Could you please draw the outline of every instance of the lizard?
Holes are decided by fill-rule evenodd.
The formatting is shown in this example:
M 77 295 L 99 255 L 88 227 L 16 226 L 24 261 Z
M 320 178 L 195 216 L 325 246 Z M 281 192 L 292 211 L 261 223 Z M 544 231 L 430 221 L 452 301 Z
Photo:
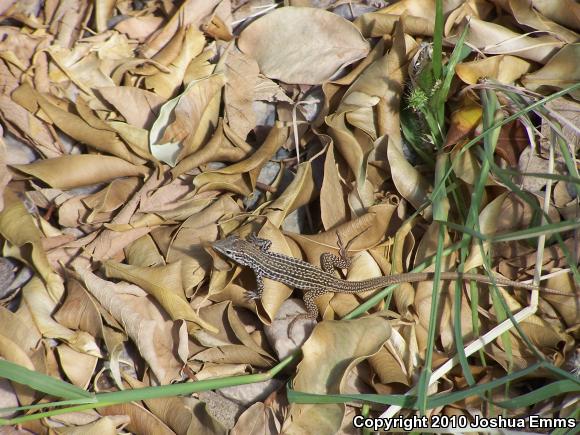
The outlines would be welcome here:
M 270 251 L 271 241 L 266 239 L 258 238 L 254 232 L 245 240 L 237 236 L 231 236 L 213 243 L 212 247 L 221 254 L 241 265 L 252 269 L 256 278 L 256 292 L 247 291 L 251 299 L 257 299 L 261 298 L 264 288 L 263 278 L 267 278 L 301 290 L 305 291 L 303 298 L 307 313 L 303 316 L 315 320 L 318 316 L 318 309 L 314 301 L 318 297 L 328 292 L 352 294 L 386 287 L 394 284 L 418 282 L 432 280 L 435 274 L 431 272 L 412 272 L 383 276 L 360 281 L 351 281 L 342 279 L 334 274 L 334 268 L 348 268 L 351 262 L 339 238 L 338 243 L 340 256 L 329 253 L 321 254 L 321 268 L 300 259 Z M 540 290 L 548 293 L 569 296 L 574 294 L 515 281 L 500 277 L 491 278 L 485 275 L 466 273 L 460 273 L 451 271 L 439 273 L 440 280 L 455 280 L 459 279 L 503 286 L 509 286 L 529 290 Z

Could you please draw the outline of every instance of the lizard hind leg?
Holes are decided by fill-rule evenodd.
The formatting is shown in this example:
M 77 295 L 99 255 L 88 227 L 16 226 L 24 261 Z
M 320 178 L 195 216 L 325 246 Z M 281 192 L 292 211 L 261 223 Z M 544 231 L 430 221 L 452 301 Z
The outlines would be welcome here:
M 320 259 L 321 267 L 324 271 L 329 273 L 333 273 L 336 268 L 343 269 L 348 269 L 351 264 L 351 260 L 347 257 L 337 256 L 333 254 L 329 253 L 322 253 Z
M 337 233 L 337 243 L 339 254 L 338 256 L 330 253 L 323 253 L 320 258 L 321 267 L 324 271 L 329 273 L 333 273 L 335 268 L 346 269 L 350 268 L 352 262 L 351 259 L 348 255 L 347 249 L 350 242 L 345 247 L 342 241 L 338 232 Z
M 315 322 L 318 316 L 318 309 L 314 301 L 317 297 L 327 292 L 320 290 L 309 290 L 304 293 L 303 299 L 306 309 L 306 313 L 297 315 L 288 325 L 287 332 L 289 336 L 293 336 L 293 332 L 296 325 L 298 321 L 305 320 L 310 320 Z
M 327 292 L 323 290 L 309 290 L 304 294 L 303 299 L 306 309 L 307 313 L 301 317 L 303 317 L 315 320 L 317 319 L 319 313 L 318 308 L 313 300 Z

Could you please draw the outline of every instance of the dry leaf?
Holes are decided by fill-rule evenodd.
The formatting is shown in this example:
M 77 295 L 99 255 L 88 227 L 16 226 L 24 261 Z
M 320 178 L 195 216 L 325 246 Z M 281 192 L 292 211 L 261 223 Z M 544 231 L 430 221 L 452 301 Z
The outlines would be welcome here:
M 191 82 L 182 94 L 166 103 L 161 107 L 159 116 L 153 125 L 150 132 L 151 152 L 158 159 L 172 166 L 184 157 L 197 150 L 210 136 L 217 124 L 221 89 L 225 83 L 222 75 L 212 75 L 202 80 Z
M 318 84 L 328 80 L 343 68 L 366 55 L 369 50 L 368 44 L 353 25 L 335 14 L 319 9 L 292 7 L 285 7 L 274 11 L 259 19 L 244 29 L 238 40 L 238 46 L 242 52 L 254 58 L 260 67 L 260 71 L 268 78 L 277 79 L 287 83 Z
M 360 361 L 376 353 L 390 336 L 391 330 L 386 320 L 379 317 L 369 317 L 361 319 L 338 322 L 328 321 L 317 325 L 310 337 L 303 346 L 303 359 L 298 368 L 298 372 L 293 383 L 293 388 L 300 391 L 318 394 L 337 394 L 342 392 L 340 386 L 348 372 Z M 292 433 L 298 430 L 309 432 L 316 430 L 329 431 L 332 427 L 336 431 L 342 419 L 344 408 L 342 404 L 317 405 L 293 404 L 290 410 L 290 417 L 286 420 L 283 430 Z
M 125 176 L 142 176 L 148 174 L 148 169 L 143 166 L 136 166 L 116 157 L 86 154 L 80 155 L 68 155 L 57 158 L 43 160 L 27 165 L 13 165 L 16 169 L 40 179 L 53 187 L 61 189 L 68 189 L 95 184 Z
M 489 78 L 494 79 L 501 83 L 509 84 L 518 79 L 532 68 L 532 64 L 529 62 L 514 56 L 504 55 L 498 55 L 475 61 L 467 62 L 458 64 L 455 69 L 458 76 L 465 82 L 469 84 L 477 84 L 480 78 Z
M 580 43 L 566 45 L 551 58 L 544 67 L 539 70 L 525 76 L 522 79 L 523 84 L 529 89 L 534 90 L 548 91 L 552 89 L 562 89 L 575 84 L 580 80 L 580 69 L 579 65 L 580 53 Z M 580 99 L 580 93 L 577 89 L 571 93 L 576 99 Z
M 256 123 L 255 115 L 252 109 L 252 105 L 254 98 L 254 94 L 258 79 L 259 67 L 254 59 L 245 55 L 231 45 L 225 58 L 224 72 L 226 81 L 224 93 L 224 102 L 226 105 L 226 119 L 229 126 L 235 134 L 241 138 L 245 139 L 250 131 L 255 127 Z
M 0 243 L 0 339 L 0 357 L 92 392 L 136 389 L 194 380 L 232 386 L 190 397 L 157 399 L 51 416 L 40 424 L 35 410 L 14 414 L 23 430 L 31 432 L 160 433 L 349 433 L 360 408 L 351 404 L 288 404 L 285 384 L 292 376 L 295 390 L 323 394 L 420 394 L 415 381 L 429 363 L 438 379 L 425 387 L 427 394 L 471 391 L 472 385 L 456 362 L 456 332 L 461 330 L 466 351 L 477 351 L 467 359 L 476 385 L 496 382 L 503 374 L 544 361 L 562 370 L 577 371 L 578 287 L 570 270 L 577 251 L 578 194 L 570 162 L 580 141 L 576 120 L 578 91 L 543 104 L 465 148 L 465 144 L 483 131 L 482 119 L 497 96 L 496 122 L 540 100 L 540 94 L 562 90 L 578 82 L 579 5 L 569 0 L 443 0 L 443 43 L 440 61 L 433 44 L 437 8 L 434 0 L 289 2 L 193 0 L 175 1 L 9 1 L 0 4 L 3 25 L 0 32 Z M 319 266 L 322 253 L 346 254 L 353 260 L 350 269 L 332 271 L 338 277 L 357 281 L 409 271 L 425 261 L 444 270 L 493 273 L 517 280 L 530 279 L 538 269 L 561 294 L 500 288 L 501 294 L 535 348 L 533 352 L 500 312 L 491 285 L 441 282 L 436 318 L 431 319 L 434 282 L 402 283 L 355 320 L 337 321 L 383 289 L 351 294 L 329 291 L 316 299 L 319 323 L 295 317 L 303 312 L 303 291 L 266 278 L 260 300 L 247 298 L 258 287 L 254 270 L 223 257 L 210 244 L 229 235 L 248 236 L 251 232 L 272 242 L 268 250 Z M 488 397 L 472 396 L 428 411 L 427 416 L 490 417 L 489 398 L 496 404 L 525 395 L 554 381 L 539 371 Z M 15 407 L 37 403 L 42 397 L 28 386 L 0 379 L 3 406 Z M 562 392 L 533 405 L 548 417 L 573 416 L 574 394 Z M 539 208 L 545 208 L 550 223 L 566 229 L 557 236 L 520 238 L 518 231 L 539 229 Z M 399 407 L 370 407 L 370 417 L 394 417 Z M 465 26 L 469 26 L 464 51 L 455 45 Z M 424 361 L 429 337 L 434 337 L 432 361 Z M 548 177 L 510 175 L 514 171 L 553 174 Z M 505 408 L 506 419 L 530 410 Z M 550 146 L 555 146 L 555 165 L 549 164 Z M 486 162 L 492 146 L 496 165 Z M 446 257 L 432 261 L 441 246 Z M 437 187 L 441 203 L 431 205 Z M 509 241 L 495 242 L 497 235 L 508 235 Z

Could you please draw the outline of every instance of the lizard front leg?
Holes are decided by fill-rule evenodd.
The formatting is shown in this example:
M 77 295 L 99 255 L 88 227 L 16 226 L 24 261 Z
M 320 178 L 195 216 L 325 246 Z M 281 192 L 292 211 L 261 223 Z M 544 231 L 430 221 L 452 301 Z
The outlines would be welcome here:
M 263 277 L 259 274 L 255 273 L 256 285 L 256 291 L 246 290 L 246 297 L 251 300 L 259 300 L 262 296 L 264 290 L 264 286 Z
M 256 233 L 252 232 L 248 237 L 247 240 L 251 243 L 257 246 L 260 250 L 264 252 L 268 252 L 270 248 L 272 243 L 270 240 L 257 237 Z

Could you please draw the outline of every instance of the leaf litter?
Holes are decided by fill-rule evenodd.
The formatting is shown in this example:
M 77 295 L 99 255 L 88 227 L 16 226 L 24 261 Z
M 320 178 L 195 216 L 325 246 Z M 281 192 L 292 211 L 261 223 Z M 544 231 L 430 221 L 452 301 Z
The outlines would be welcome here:
M 264 381 L 164 399 L 151 399 L 20 422 L 21 428 L 41 434 L 65 426 L 84 431 L 152 433 L 352 433 L 352 417 L 361 411 L 356 403 L 288 403 L 286 381 L 292 377 L 294 391 L 317 394 L 409 394 L 424 367 L 430 328 L 436 327 L 431 366 L 440 367 L 461 348 L 496 329 L 508 315 L 532 309 L 518 326 L 493 335 L 481 352 L 466 359 L 470 374 L 454 370 L 426 390 L 429 394 L 460 391 L 475 381 L 480 385 L 535 364 L 540 356 L 563 370 L 578 374 L 578 283 L 574 281 L 578 256 L 577 88 L 500 128 L 492 170 L 484 179 L 483 141 L 469 148 L 465 145 L 484 130 L 483 88 L 497 91 L 500 115 L 513 115 L 546 95 L 580 83 L 580 6 L 573 1 L 549 2 L 537 0 L 443 1 L 445 65 L 465 28 L 469 52 L 448 74 L 456 73 L 445 101 L 448 118 L 434 132 L 424 111 L 411 109 L 417 88 L 433 101 L 442 83 L 431 80 L 435 10 L 434 1 L 408 0 L 393 2 L 291 1 L 284 5 L 262 0 L 157 2 L 9 1 L 0 4 L 0 132 L 0 301 L 0 356 L 7 361 L 97 393 L 183 382 L 222 379 L 266 371 L 301 347 L 301 361 L 290 370 Z M 253 232 L 272 241 L 272 250 L 317 264 L 323 252 L 338 252 L 337 233 L 347 244 L 354 265 L 342 277 L 357 280 L 409 271 L 435 255 L 442 230 L 447 248 L 460 240 L 465 215 L 475 190 L 483 188 L 482 203 L 476 205 L 478 238 L 436 262 L 442 269 L 491 270 L 513 280 L 532 279 L 536 270 L 551 277 L 543 283 L 571 295 L 539 294 L 539 304 L 526 292 L 442 283 L 433 324 L 433 282 L 400 285 L 360 317 L 339 321 L 375 293 L 327 294 L 316 300 L 323 321 L 290 327 L 292 318 L 304 310 L 296 291 L 268 279 L 260 302 L 247 299 L 246 291 L 256 288 L 252 272 L 219 257 L 210 243 L 231 233 L 246 236 Z M 435 161 L 443 156 L 453 161 L 448 218 L 456 227 L 441 227 L 429 202 L 437 185 Z M 514 418 L 537 412 L 549 417 L 574 417 L 574 391 L 538 398 L 535 407 L 520 405 L 503 411 Z M 484 395 L 474 395 L 426 411 L 428 415 L 494 416 Z M 37 403 L 44 395 L 16 382 L 4 381 L 0 409 Z M 491 394 L 495 403 L 523 395 L 550 382 L 538 372 Z M 530 231 L 528 237 L 493 238 L 540 226 L 541 208 L 552 223 L 566 228 L 557 234 Z M 379 416 L 386 406 L 373 403 L 369 415 Z M 21 414 L 2 412 L 3 418 L 16 418 Z M 401 415 L 409 416 L 418 411 L 404 408 Z

